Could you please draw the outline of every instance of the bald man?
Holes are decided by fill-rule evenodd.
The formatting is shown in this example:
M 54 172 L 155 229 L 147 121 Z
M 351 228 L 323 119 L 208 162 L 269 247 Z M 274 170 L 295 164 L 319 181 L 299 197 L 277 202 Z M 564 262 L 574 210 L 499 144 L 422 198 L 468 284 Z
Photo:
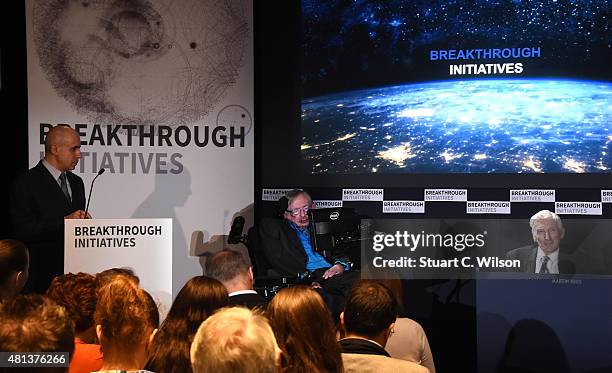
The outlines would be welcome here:
M 85 196 L 83 180 L 71 172 L 76 166 L 81 156 L 79 135 L 69 126 L 55 126 L 47 133 L 45 144 L 45 156 L 37 165 L 18 178 L 14 184 L 11 199 L 11 218 L 16 238 L 26 243 L 30 250 L 30 277 L 24 292 L 33 292 L 44 293 L 54 277 L 63 273 L 64 257 L 64 219 L 84 219 Z

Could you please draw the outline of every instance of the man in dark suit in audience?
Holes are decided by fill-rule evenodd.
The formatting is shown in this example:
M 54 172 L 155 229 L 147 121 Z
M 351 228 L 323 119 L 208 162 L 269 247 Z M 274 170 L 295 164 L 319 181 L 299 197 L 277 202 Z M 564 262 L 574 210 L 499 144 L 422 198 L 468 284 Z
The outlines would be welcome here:
M 274 268 L 276 274 L 284 276 L 303 276 L 308 273 L 313 282 L 313 287 L 319 290 L 329 308 L 337 317 L 343 308 L 346 295 L 358 277 L 356 272 L 350 271 L 352 264 L 345 258 L 325 258 L 319 253 L 314 250 L 310 237 L 308 210 L 314 207 L 310 196 L 305 191 L 297 189 L 287 193 L 286 198 L 287 205 L 283 212 L 283 219 L 262 219 L 259 229 L 261 241 L 261 248 L 267 260 Z
M 370 372 L 374 373 L 395 372 L 429 373 L 428 368 L 413 362 L 392 358 L 385 349 L 388 338 L 393 332 L 399 308 L 395 295 L 385 286 L 373 281 L 362 281 L 357 283 L 349 293 L 344 310 L 340 315 L 341 325 L 346 333 L 345 337 L 338 342 L 341 349 L 345 372 Z
M 222 250 L 207 258 L 206 263 L 206 272 L 209 277 L 216 279 L 222 283 L 227 289 L 229 296 L 229 306 L 241 305 L 251 309 L 258 307 L 262 309 L 266 309 L 266 300 L 255 291 L 253 287 L 253 275 L 252 268 L 239 252 L 231 250 Z
M 64 259 L 64 219 L 84 219 L 85 195 L 83 180 L 72 172 L 81 157 L 81 145 L 79 136 L 73 129 L 67 126 L 59 125 L 49 130 L 45 142 L 45 157 L 39 163 L 16 180 L 11 197 L 11 218 L 16 237 L 28 246 L 30 255 L 30 279 L 26 287 L 26 292 L 44 293 L 54 277 L 63 273 Z

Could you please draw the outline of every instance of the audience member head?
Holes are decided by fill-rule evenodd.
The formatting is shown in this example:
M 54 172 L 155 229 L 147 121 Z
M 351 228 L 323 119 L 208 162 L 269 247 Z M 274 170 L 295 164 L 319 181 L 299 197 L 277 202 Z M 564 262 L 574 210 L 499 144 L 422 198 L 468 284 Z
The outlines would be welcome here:
M 145 290 L 139 288 L 135 283 L 125 276 L 117 276 L 99 290 L 98 301 L 94 315 L 94 321 L 96 325 L 96 331 L 104 356 L 104 363 L 103 370 L 117 369 L 122 370 L 138 370 L 144 367 L 147 357 L 148 346 L 156 332 L 159 322 L 159 315 L 154 300 Z
M 354 336 L 365 338 L 376 341 L 384 347 L 389 336 L 393 331 L 394 324 L 398 313 L 398 303 L 394 294 L 385 285 L 372 281 L 359 281 L 349 292 L 344 311 L 341 315 L 341 320 L 348 337 Z
M 309 226 L 309 221 L 308 210 L 313 207 L 312 199 L 308 193 L 299 189 L 291 190 L 286 194 L 287 202 L 287 208 L 284 213 L 284 218 L 289 221 L 295 224 L 297 227 L 302 228 Z
M 241 253 L 233 250 L 222 250 L 207 258 L 206 263 L 206 271 L 207 275 L 221 282 L 226 288 L 229 293 L 242 290 L 253 290 L 253 275 L 252 268 Z
M 217 280 L 204 276 L 197 276 L 190 279 L 179 292 L 171 307 L 166 319 L 165 323 L 169 320 L 186 320 L 188 329 L 193 336 L 201 323 L 218 309 L 227 306 L 228 300 L 227 292 L 224 286 Z
M 29 255 L 28 250 L 22 242 L 12 239 L 4 239 L 0 241 L 0 302 L 14 297 L 22 290 L 28 279 L 29 275 Z
M 529 223 L 532 230 L 532 237 L 545 254 L 550 254 L 559 249 L 560 243 L 566 233 L 560 217 L 556 214 L 548 210 L 542 210 L 531 216 Z
M 201 323 L 215 311 L 220 308 L 225 307 L 228 303 L 228 295 L 224 286 L 217 280 L 203 276 L 197 276 L 189 280 L 177 295 L 164 322 L 154 338 L 149 351 L 149 356 L 145 368 L 149 371 L 186 373 L 191 371 L 190 355 L 190 345 L 197 330 Z
M 315 290 L 305 286 L 296 286 L 283 289 L 274 296 L 267 309 L 267 313 L 278 343 L 286 358 L 285 371 L 290 372 L 343 372 L 341 353 L 335 338 L 335 332 L 329 311 L 328 311 L 322 298 Z
M 73 325 L 65 309 L 49 299 L 38 294 L 21 295 L 0 304 L 0 351 L 7 352 L 68 352 L 72 358 L 75 344 L 73 330 Z M 56 372 L 65 372 L 69 368 L 53 368 L 39 371 Z M 18 367 L 15 371 L 21 371 Z
M 382 284 L 388 288 L 394 295 L 398 303 L 398 315 L 402 314 L 404 310 L 403 305 L 403 285 L 402 280 L 397 277 L 397 275 L 392 275 L 396 277 L 392 277 L 391 272 L 384 278 L 373 279 L 369 281 L 374 281 Z
M 132 269 L 127 267 L 123 267 L 121 268 L 111 268 L 97 273 L 95 277 L 98 282 L 98 287 L 100 288 L 118 276 L 123 276 L 132 281 L 135 285 L 139 286 L 141 280 L 137 277 Z
M 75 327 L 75 336 L 86 343 L 95 343 L 95 330 L 93 317 L 97 302 L 97 282 L 94 276 L 81 272 L 76 274 L 70 273 L 58 276 L 53 279 L 50 286 L 46 292 L 46 296 L 65 308 Z
M 195 373 L 216 372 L 255 372 L 270 373 L 278 371 L 280 360 L 280 351 L 271 328 L 266 318 L 254 311 L 240 307 L 223 308 L 202 323 L 197 332 L 192 343 L 190 353 L 192 368 Z
M 44 159 L 57 169 L 63 172 L 64 171 L 73 170 L 81 157 L 81 147 L 80 138 L 77 132 L 67 125 L 59 125 L 50 129 L 46 136 L 45 143 L 45 155 Z

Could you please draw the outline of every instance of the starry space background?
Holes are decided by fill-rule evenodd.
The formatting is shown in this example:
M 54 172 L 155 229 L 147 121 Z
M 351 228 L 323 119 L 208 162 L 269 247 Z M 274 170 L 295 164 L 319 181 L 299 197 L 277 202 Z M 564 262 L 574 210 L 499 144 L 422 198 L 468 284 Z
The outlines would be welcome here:
M 590 1 L 551 0 L 547 1 L 495 0 L 406 1 L 400 0 L 354 1 L 302 0 L 302 43 L 303 57 L 301 65 L 303 97 L 310 97 L 333 92 L 418 81 L 448 79 L 448 65 L 452 61 L 428 61 L 429 49 L 445 49 L 541 47 L 542 58 L 523 59 L 524 67 L 523 77 L 566 76 L 608 81 L 611 76 L 612 57 L 610 21 L 612 17 L 612 4 L 607 0 Z
M 612 6 L 606 1 L 518 1 L 398 1 L 324 1 L 302 0 L 301 116 L 302 134 L 301 154 L 312 174 L 383 173 L 610 173 L 612 169 L 612 56 L 610 22 Z M 539 57 L 429 61 L 430 50 L 461 49 L 541 48 Z M 449 65 L 522 63 L 523 72 L 519 74 L 449 75 Z

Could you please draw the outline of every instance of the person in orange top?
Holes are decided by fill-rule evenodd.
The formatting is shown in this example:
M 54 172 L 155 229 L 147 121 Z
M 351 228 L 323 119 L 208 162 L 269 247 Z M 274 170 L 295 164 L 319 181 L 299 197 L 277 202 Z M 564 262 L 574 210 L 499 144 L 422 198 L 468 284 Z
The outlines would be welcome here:
M 80 272 L 76 274 L 70 273 L 55 277 L 45 295 L 65 308 L 75 327 L 75 350 L 69 368 L 69 373 L 87 373 L 98 370 L 104 365 L 103 355 L 100 349 L 100 345 L 96 343 L 96 337 L 93 316 L 97 302 L 97 282 L 95 276 Z

